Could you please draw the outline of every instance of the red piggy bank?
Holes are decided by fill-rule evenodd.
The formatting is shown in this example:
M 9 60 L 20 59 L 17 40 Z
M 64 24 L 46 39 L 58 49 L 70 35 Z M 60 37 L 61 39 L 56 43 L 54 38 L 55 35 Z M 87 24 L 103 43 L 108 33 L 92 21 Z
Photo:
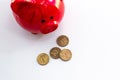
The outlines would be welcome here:
M 59 22 L 61 21 L 64 14 L 64 4 L 63 0 L 12 0 L 11 4 L 11 8 L 13 12 L 13 14 L 15 18 L 18 23 L 19 24 L 25 29 L 28 31 L 32 32 L 30 33 L 34 33 L 36 34 L 41 33 L 46 34 L 51 32 L 57 29 Z

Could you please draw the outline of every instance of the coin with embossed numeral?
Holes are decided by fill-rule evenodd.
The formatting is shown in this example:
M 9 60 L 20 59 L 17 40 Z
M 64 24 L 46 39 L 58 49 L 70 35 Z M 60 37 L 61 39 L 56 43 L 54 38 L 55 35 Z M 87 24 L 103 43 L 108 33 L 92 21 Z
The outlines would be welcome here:
M 38 64 L 43 65 L 44 65 L 48 64 L 49 60 L 49 57 L 46 53 L 42 53 L 38 55 L 37 60 Z
M 60 52 L 60 56 L 61 60 L 66 61 L 70 60 L 72 56 L 72 52 L 68 49 L 64 49 Z
M 67 46 L 69 42 L 69 38 L 66 36 L 64 35 L 62 35 L 58 37 L 56 41 L 59 46 L 63 47 Z
M 50 51 L 50 56 L 55 59 L 58 59 L 59 58 L 59 54 L 61 51 L 61 49 L 57 47 L 53 47 Z

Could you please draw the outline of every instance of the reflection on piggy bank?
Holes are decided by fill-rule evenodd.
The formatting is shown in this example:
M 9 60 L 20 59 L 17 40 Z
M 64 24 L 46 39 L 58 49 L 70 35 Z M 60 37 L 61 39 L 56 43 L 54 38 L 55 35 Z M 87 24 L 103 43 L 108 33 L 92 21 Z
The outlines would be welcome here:
M 32 33 L 41 33 L 46 34 L 51 32 L 57 29 L 59 22 L 61 21 L 64 14 L 64 4 L 63 0 L 12 0 L 11 4 L 11 8 L 13 12 L 13 14 L 16 20 L 22 27 L 28 31 L 30 31 Z

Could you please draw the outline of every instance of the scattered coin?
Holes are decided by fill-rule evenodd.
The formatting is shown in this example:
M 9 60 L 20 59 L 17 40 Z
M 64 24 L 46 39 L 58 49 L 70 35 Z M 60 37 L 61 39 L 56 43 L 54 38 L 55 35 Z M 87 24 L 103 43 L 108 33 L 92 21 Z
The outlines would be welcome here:
M 44 65 L 48 64 L 49 60 L 49 57 L 46 53 L 42 53 L 38 55 L 37 60 L 38 64 L 43 65 Z
M 54 59 L 58 59 L 59 58 L 59 54 L 61 51 L 61 49 L 57 47 L 55 47 L 51 49 L 50 52 L 50 56 Z
M 58 37 L 56 41 L 59 46 L 63 47 L 67 46 L 69 42 L 69 38 L 66 36 L 64 35 L 62 35 Z
M 70 50 L 68 49 L 64 49 L 60 52 L 60 56 L 61 60 L 66 61 L 70 60 L 72 56 L 72 54 Z

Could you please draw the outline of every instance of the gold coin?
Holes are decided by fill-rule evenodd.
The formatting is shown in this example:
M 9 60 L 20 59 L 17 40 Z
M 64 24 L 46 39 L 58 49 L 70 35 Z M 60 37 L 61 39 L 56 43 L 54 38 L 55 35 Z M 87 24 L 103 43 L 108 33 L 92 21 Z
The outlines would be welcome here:
M 50 55 L 52 58 L 57 59 L 59 58 L 59 54 L 61 51 L 61 49 L 57 47 L 55 47 L 50 50 Z
M 46 53 L 42 53 L 38 55 L 37 60 L 38 64 L 43 65 L 44 65 L 48 64 L 49 60 L 49 57 Z
M 63 47 L 67 46 L 69 42 L 69 38 L 66 36 L 64 35 L 62 35 L 58 37 L 56 41 L 59 46 Z
M 67 61 L 71 59 L 72 55 L 71 51 L 68 49 L 63 49 L 60 53 L 60 57 L 63 61 Z

